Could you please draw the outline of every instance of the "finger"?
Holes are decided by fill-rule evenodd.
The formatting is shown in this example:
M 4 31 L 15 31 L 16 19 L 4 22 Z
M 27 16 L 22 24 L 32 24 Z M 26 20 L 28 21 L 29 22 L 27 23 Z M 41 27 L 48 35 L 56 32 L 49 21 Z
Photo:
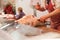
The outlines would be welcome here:
M 40 19 L 36 19 L 39 21 L 40 21 Z
M 39 19 L 41 20 L 39 21 L 44 23 L 46 21 L 42 19 Z

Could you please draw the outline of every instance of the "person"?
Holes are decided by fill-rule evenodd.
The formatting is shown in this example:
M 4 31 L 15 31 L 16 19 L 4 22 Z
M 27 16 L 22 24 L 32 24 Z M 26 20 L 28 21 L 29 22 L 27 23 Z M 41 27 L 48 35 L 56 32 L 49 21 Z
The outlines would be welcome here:
M 23 17 L 24 15 L 25 17 L 25 13 L 24 13 L 22 8 L 20 6 L 18 9 L 18 13 L 20 13 L 15 15 L 15 16 L 17 20 Z
M 13 10 L 13 5 L 12 7 L 11 3 L 7 3 L 5 7 L 4 8 L 4 13 L 7 14 L 15 14 Z
M 51 28 L 55 29 L 60 30 L 60 7 L 59 3 L 60 5 L 60 0 L 55 0 L 55 7 L 57 7 L 53 10 L 54 9 L 50 10 L 52 9 L 47 10 L 49 11 L 49 14 L 43 15 L 45 16 L 40 17 L 40 21 L 44 22 L 46 19 L 50 18 L 51 20 Z M 53 0 L 49 0 L 51 1 Z
M 35 9 L 39 10 L 40 11 L 44 11 L 46 10 L 42 7 L 41 6 L 38 1 L 36 5 L 35 4 Z
M 37 4 L 35 6 L 36 9 L 39 10 L 40 10 L 41 7 L 38 1 Z

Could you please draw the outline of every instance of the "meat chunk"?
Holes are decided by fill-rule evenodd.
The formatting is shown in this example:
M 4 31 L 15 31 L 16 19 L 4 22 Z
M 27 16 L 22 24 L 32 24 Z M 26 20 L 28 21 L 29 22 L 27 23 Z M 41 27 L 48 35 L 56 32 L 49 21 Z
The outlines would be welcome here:
M 27 15 L 22 18 L 18 20 L 15 20 L 19 23 L 22 24 L 26 24 L 32 26 L 38 25 L 36 24 L 39 23 L 39 22 L 35 16 L 33 15 Z

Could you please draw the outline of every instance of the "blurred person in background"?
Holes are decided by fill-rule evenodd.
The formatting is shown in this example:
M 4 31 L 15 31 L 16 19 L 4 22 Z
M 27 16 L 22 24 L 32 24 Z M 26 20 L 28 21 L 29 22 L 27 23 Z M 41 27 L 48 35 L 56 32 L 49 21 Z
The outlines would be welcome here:
M 25 17 L 25 13 L 23 11 L 22 7 L 19 7 L 18 10 L 18 14 L 15 15 L 16 19 L 19 19 L 23 17 L 24 15 Z
M 36 5 L 35 4 L 35 9 L 39 10 L 40 11 L 45 11 L 45 9 L 46 8 L 42 7 L 41 6 L 38 1 Z
M 39 10 L 40 10 L 41 7 L 38 1 L 37 4 L 35 6 L 36 9 Z
M 5 7 L 4 8 L 4 13 L 7 14 L 13 14 L 14 16 L 15 12 L 13 11 L 13 7 L 11 3 L 7 3 Z
M 3 12 L 4 10 L 4 12 L 6 16 L 5 18 L 10 21 L 15 20 L 15 13 L 16 15 L 15 7 L 13 7 L 13 6 L 9 1 L 5 6 Z

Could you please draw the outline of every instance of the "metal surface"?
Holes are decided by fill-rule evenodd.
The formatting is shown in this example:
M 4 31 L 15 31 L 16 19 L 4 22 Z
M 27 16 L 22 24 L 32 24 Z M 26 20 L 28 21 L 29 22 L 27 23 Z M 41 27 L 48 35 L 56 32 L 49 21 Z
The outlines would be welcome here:
M 29 25 L 19 24 L 18 24 L 14 22 L 13 22 L 9 24 L 1 27 L 0 29 L 7 31 L 9 32 L 10 31 L 12 30 L 9 28 L 13 28 L 12 29 L 16 28 L 18 30 L 19 30 L 20 33 L 24 35 L 31 35 L 29 36 L 35 35 L 39 35 L 42 31 L 42 30 Z M 9 31 L 7 29 L 9 29 Z
M 7 24 L 1 27 L 0 28 L 0 29 L 4 29 L 8 27 L 14 23 L 9 23 L 11 24 Z
M 21 25 L 16 26 L 19 27 L 20 32 L 19 30 L 19 32 L 24 35 L 33 36 L 34 35 L 38 35 L 42 33 L 42 30 L 34 27 L 32 26 L 20 24 Z
M 1 16 L 0 19 L 0 28 L 1 30 L 5 30 L 10 27 L 12 27 L 10 26 L 14 24 L 14 21 L 9 21 L 4 17 L 6 16 Z
M 4 31 L 0 30 L 0 40 L 13 40 L 13 37 L 12 39 L 11 35 Z

